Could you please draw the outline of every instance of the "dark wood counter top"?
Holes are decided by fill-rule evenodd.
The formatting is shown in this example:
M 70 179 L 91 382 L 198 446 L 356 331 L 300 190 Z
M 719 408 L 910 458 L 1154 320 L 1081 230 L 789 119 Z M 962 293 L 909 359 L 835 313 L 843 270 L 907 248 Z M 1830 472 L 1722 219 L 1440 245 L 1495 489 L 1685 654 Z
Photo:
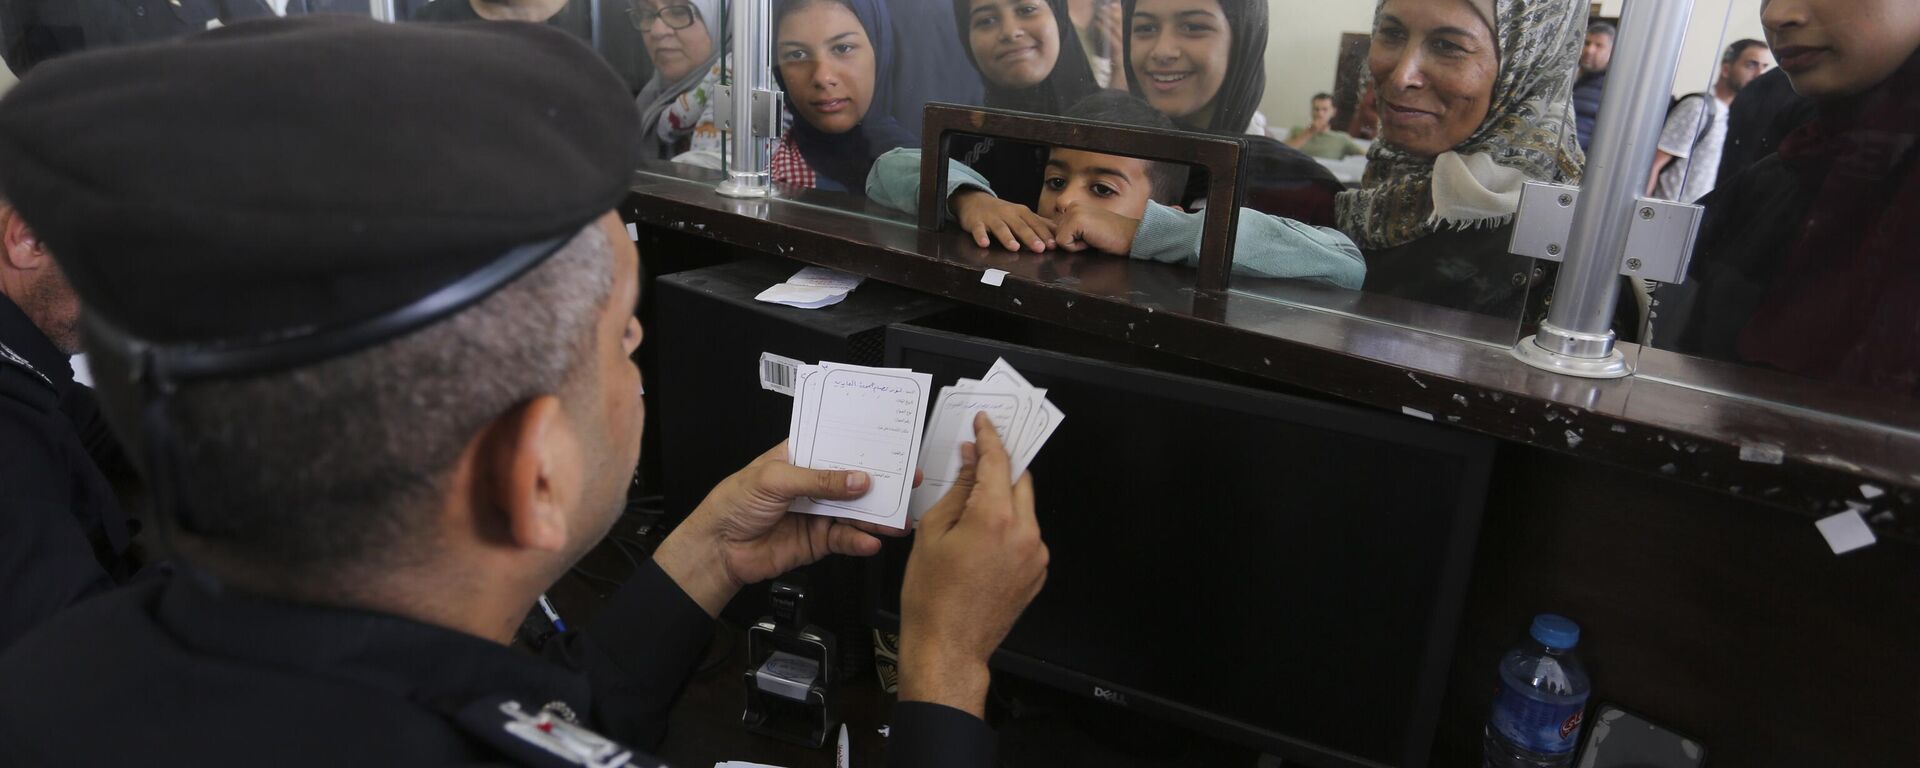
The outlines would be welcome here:
M 1508 354 L 1512 327 L 1484 318 L 1370 295 L 1269 281 L 1238 281 L 1225 293 L 1197 293 L 1190 268 L 1088 254 L 1015 254 L 978 248 L 958 233 L 919 231 L 905 214 L 883 211 L 856 197 L 798 192 L 791 199 L 736 200 L 712 192 L 718 175 L 661 164 L 638 172 L 623 214 L 631 221 L 856 274 L 1030 319 L 1065 326 L 1372 406 L 1680 481 L 1818 517 L 1857 507 L 1883 541 L 1920 547 L 1920 403 L 1846 392 L 1759 371 L 1622 344 L 1640 374 L 1613 382 L 1572 378 L 1528 367 Z M 980 282 L 984 269 L 1010 273 L 998 288 Z

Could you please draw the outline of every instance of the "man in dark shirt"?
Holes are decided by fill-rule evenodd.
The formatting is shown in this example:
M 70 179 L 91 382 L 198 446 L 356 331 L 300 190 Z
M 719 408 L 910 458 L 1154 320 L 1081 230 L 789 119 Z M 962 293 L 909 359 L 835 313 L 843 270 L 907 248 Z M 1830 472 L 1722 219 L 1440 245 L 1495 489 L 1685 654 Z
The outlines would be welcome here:
M 1575 83 L 1572 94 L 1575 109 L 1578 140 L 1583 150 L 1588 150 L 1603 96 L 1617 30 L 1613 23 L 1597 20 L 1589 26 L 1580 61 L 1580 76 Z
M 409 17 L 415 21 L 447 22 L 464 21 L 521 21 L 547 24 L 564 30 L 593 45 L 626 82 L 630 92 L 637 93 L 653 74 L 652 65 L 644 47 L 643 37 L 628 20 L 628 0 L 432 0 Z M 597 28 L 594 14 L 597 6 L 599 13 Z
M 84 50 L 165 40 L 246 19 L 275 15 L 262 0 L 6 0 L 0 4 L 0 31 L 4 31 L 6 63 L 21 77 L 47 59 Z
M 1727 130 L 1717 178 L 1729 183 L 1747 168 L 1775 151 L 1784 137 L 1814 117 L 1814 102 L 1797 95 L 1784 69 L 1774 68 L 1741 88 L 1728 113 Z
M 136 570 L 129 554 L 130 524 L 100 463 L 119 473 L 126 469 L 116 443 L 99 416 L 91 390 L 76 381 L 68 358 L 79 350 L 79 300 L 42 243 L 7 203 L 0 202 L 0 458 L 0 564 L 0 650 L 68 605 L 125 581 Z
M 175 574 L 111 592 L 68 610 L 0 655 L 0 765 L 654 765 L 624 758 L 659 739 L 673 698 L 701 655 L 719 610 L 741 587 L 826 556 L 875 554 L 881 528 L 787 512 L 795 498 L 857 498 L 875 483 L 866 473 L 796 468 L 780 445 L 718 485 L 587 626 L 547 641 L 539 658 L 505 645 L 540 594 L 610 529 L 637 461 L 645 410 L 633 354 L 641 342 L 639 256 L 613 210 L 627 198 L 639 118 L 616 75 L 566 33 L 531 24 L 405 25 L 311 15 L 235 26 L 174 44 L 77 56 L 34 73 L 0 101 L 0 163 L 18 210 L 50 244 L 86 308 L 83 327 L 105 410 L 151 479 L 155 532 L 175 556 Z M 921 519 L 901 593 L 900 702 L 891 715 L 890 759 L 906 766 L 990 766 L 993 736 L 983 722 L 988 658 L 1045 579 L 1046 552 L 1035 521 L 1031 479 L 1013 482 L 1005 449 L 981 415 L 963 483 Z M 131 123 L 157 142 L 194 137 L 223 147 L 219 163 L 149 151 L 121 133 Z M 268 62 L 311 74 L 299 90 L 256 74 Z M 273 114 L 284 130 L 270 136 L 243 116 Z M 363 140 L 378 128 L 431 142 Z M 456 77 L 488 87 L 446 89 Z

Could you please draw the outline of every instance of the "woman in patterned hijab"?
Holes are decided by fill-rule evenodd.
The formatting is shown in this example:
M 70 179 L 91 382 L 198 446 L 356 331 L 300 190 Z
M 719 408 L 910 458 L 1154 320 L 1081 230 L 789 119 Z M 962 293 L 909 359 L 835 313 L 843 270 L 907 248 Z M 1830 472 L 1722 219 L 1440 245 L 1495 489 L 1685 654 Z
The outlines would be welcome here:
M 1389 249 L 1446 229 L 1499 228 L 1512 222 L 1522 185 L 1529 180 L 1578 183 L 1584 158 L 1576 139 L 1570 94 L 1586 27 L 1587 0 L 1382 0 L 1378 6 L 1368 67 L 1382 121 L 1382 138 L 1373 146 L 1361 189 L 1343 193 L 1336 206 L 1340 227 L 1365 249 Z

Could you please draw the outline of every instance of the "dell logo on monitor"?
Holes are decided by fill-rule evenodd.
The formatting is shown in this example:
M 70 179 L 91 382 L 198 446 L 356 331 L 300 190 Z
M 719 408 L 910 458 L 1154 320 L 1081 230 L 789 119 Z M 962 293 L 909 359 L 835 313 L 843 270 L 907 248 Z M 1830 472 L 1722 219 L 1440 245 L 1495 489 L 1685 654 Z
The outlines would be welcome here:
M 1098 699 L 1120 706 L 1128 706 L 1128 700 L 1125 694 L 1099 686 L 1094 686 L 1093 691 L 1093 696 Z

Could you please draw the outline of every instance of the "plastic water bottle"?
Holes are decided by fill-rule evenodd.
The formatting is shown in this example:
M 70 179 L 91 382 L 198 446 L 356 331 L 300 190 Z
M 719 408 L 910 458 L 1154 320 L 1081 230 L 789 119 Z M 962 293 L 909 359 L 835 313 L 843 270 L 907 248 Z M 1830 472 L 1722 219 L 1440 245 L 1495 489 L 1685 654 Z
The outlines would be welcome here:
M 1579 639 L 1579 626 L 1572 621 L 1558 615 L 1544 614 L 1535 617 L 1530 632 L 1532 642 L 1509 651 L 1499 664 L 1500 687 L 1484 733 L 1484 767 L 1489 768 L 1560 768 L 1571 765 L 1581 728 L 1585 706 L 1591 691 L 1590 679 L 1572 651 Z

